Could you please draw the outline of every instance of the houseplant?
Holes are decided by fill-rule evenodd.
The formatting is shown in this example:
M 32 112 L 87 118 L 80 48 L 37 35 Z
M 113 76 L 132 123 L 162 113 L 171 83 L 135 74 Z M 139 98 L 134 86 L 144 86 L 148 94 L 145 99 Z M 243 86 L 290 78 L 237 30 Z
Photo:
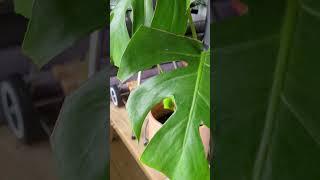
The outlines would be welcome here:
M 146 145 L 159 130 L 163 125 L 169 118 L 173 113 L 175 109 L 168 109 L 163 102 L 160 102 L 151 109 L 147 116 L 145 128 L 144 126 L 145 139 L 144 144 Z M 208 158 L 210 146 L 210 129 L 205 126 L 206 125 L 202 125 L 199 127 L 199 131 L 203 146 L 204 146 L 205 154 Z
M 111 15 L 111 43 L 118 42 L 117 46 L 111 46 L 111 56 L 114 64 L 120 67 L 119 78 L 123 80 L 132 74 L 140 70 L 145 69 L 153 65 L 174 60 L 184 60 L 189 63 L 188 67 L 153 78 L 134 92 L 128 104 L 135 102 L 141 105 L 143 98 L 138 97 L 140 93 L 151 97 L 144 91 L 152 87 L 158 86 L 157 90 L 162 90 L 154 100 L 147 103 L 147 107 L 140 105 L 140 111 L 129 110 L 130 117 L 139 117 L 133 120 L 135 135 L 140 136 L 140 129 L 141 119 L 154 104 L 170 96 L 173 100 L 177 108 L 166 124 L 157 134 L 150 143 L 142 158 L 143 162 L 162 171 L 173 179 L 181 178 L 186 179 L 209 179 L 209 168 L 206 160 L 198 131 L 199 124 L 203 121 L 209 128 L 209 108 L 206 100 L 210 99 L 209 92 L 209 71 L 210 63 L 209 52 L 203 50 L 203 46 L 200 41 L 183 36 L 187 28 L 190 1 L 186 0 L 172 1 L 159 1 L 155 13 L 149 1 L 122 0 Z M 78 90 L 66 99 L 59 116 L 58 121 L 52 139 L 52 146 L 58 164 L 60 179 L 108 179 L 108 144 L 107 101 L 105 85 L 107 71 L 105 69 L 89 80 Z M 95 0 L 89 3 L 83 0 L 77 1 L 73 0 L 65 1 L 42 1 L 38 0 L 28 1 L 15 0 L 17 12 L 23 14 L 30 19 L 29 25 L 23 46 L 25 53 L 29 55 L 37 65 L 41 67 L 66 48 L 80 38 L 97 29 L 101 28 L 107 24 L 108 20 L 106 1 Z M 154 162 L 148 161 L 149 153 L 161 143 L 166 143 L 161 146 L 167 149 L 170 144 L 177 144 L 176 149 L 172 149 L 171 157 L 167 157 L 165 163 Z M 133 11 L 133 39 L 129 38 L 124 22 L 125 15 L 130 6 Z M 134 60 L 137 66 L 130 64 L 136 47 L 150 47 L 146 52 L 139 48 L 139 58 Z M 180 130 L 172 134 L 176 137 L 171 137 L 171 142 L 161 142 L 162 137 L 170 135 L 170 128 L 176 127 Z M 181 85 L 176 89 L 171 82 L 178 78 Z M 145 61 L 151 57 L 155 57 L 152 62 Z M 154 47 L 154 39 L 160 39 Z M 159 156 L 165 152 L 163 148 L 158 154 Z M 185 163 L 189 169 L 181 169 Z M 194 142 L 192 149 L 188 141 Z M 168 164 L 169 158 L 175 161 Z M 195 162 L 187 158 L 196 158 Z M 146 46 L 142 43 L 147 43 L 151 46 Z M 165 50 L 169 53 L 159 53 Z M 186 93 L 191 96 L 182 96 Z
M 214 25 L 215 62 L 214 98 L 215 110 L 214 118 L 215 148 L 215 178 L 231 180 L 236 179 L 244 180 L 253 179 L 252 173 L 258 174 L 257 179 L 318 179 L 319 175 L 318 167 L 319 157 L 319 121 L 318 104 L 320 100 L 318 94 L 319 90 L 318 75 L 319 63 L 318 59 L 319 25 L 318 16 L 320 8 L 318 0 L 292 0 L 288 1 L 266 0 L 258 1 L 244 0 L 248 5 L 248 14 L 239 19 Z M 70 98 L 64 107 L 79 107 L 63 113 L 60 117 L 61 126 L 58 128 L 63 135 L 52 139 L 57 144 L 61 144 L 60 151 L 59 159 L 65 159 L 61 177 L 68 180 L 77 179 L 107 179 L 108 175 L 102 176 L 108 168 L 102 161 L 107 161 L 107 150 L 105 141 L 108 128 L 98 128 L 107 125 L 106 118 L 106 92 L 102 91 L 106 75 L 102 73 L 88 82 L 80 91 L 86 92 L 84 96 L 78 93 L 77 98 Z M 71 0 L 67 1 L 41 1 L 45 3 L 54 3 L 49 6 L 56 10 L 53 15 L 47 11 L 41 11 L 37 5 L 32 14 L 43 18 L 32 21 L 50 21 L 52 16 L 59 15 L 59 17 L 68 16 L 69 8 L 77 7 L 81 4 L 78 16 L 70 15 L 71 19 L 92 20 L 100 19 L 96 25 L 105 24 L 98 12 L 104 14 L 106 8 L 101 9 L 105 4 L 99 4 L 103 1 L 96 0 L 89 3 L 83 0 L 79 1 Z M 273 71 L 276 77 L 284 73 L 286 78 L 280 78 L 284 85 L 274 93 L 269 93 L 274 80 L 279 78 L 273 78 Z M 266 151 L 260 151 L 263 158 L 258 160 L 257 166 L 259 170 L 253 170 L 260 142 L 267 142 L 268 146 L 262 145 Z M 85 29 L 81 34 L 86 34 L 100 26 L 92 26 L 88 27 L 76 26 L 69 30 L 79 32 Z M 265 140 L 261 141 L 266 114 L 271 115 L 278 114 L 276 118 L 267 118 L 271 125 L 266 126 Z M 63 39 L 68 33 L 63 34 L 50 32 L 52 39 Z M 272 111 L 266 113 L 269 100 L 280 102 L 280 105 L 270 106 Z M 274 71 L 276 62 L 285 62 L 283 66 L 276 66 L 288 68 L 286 70 Z M 46 46 L 47 50 L 42 52 L 57 54 L 57 49 Z M 103 137 L 96 141 L 90 141 L 91 134 L 95 137 Z M 57 41 L 47 40 L 49 45 L 56 46 Z M 71 149 L 77 149 L 80 151 L 64 151 L 64 146 Z M 291 9 L 284 20 L 283 16 L 286 9 Z M 283 33 L 279 33 L 282 25 L 286 23 Z M 82 115 L 94 114 L 98 116 L 93 117 Z M 53 21 L 57 24 L 64 19 Z M 79 37 L 77 32 L 72 39 Z M 295 110 L 288 113 L 288 108 Z M 91 119 L 90 123 L 86 124 L 87 119 Z M 58 43 L 67 44 L 65 40 Z M 87 14 L 88 10 L 95 10 Z M 77 124 L 83 128 L 77 128 Z M 105 17 L 109 17 L 107 12 Z
M 135 15 L 135 12 L 149 12 L 148 6 L 141 6 L 147 10 L 137 8 L 135 3 L 130 5 L 130 1 L 125 0 L 119 2 L 111 14 L 111 48 L 111 54 L 114 64 L 119 65 L 118 79 L 125 80 L 138 71 L 150 68 L 154 65 L 177 60 L 184 60 L 188 62 L 188 66 L 171 72 L 163 73 L 145 82 L 134 91 L 130 96 L 127 103 L 127 110 L 133 126 L 136 137 L 139 139 L 143 122 L 146 116 L 152 107 L 166 98 L 171 98 L 175 105 L 174 112 L 163 126 L 152 139 L 146 148 L 141 158 L 142 162 L 164 173 L 171 179 L 209 179 L 210 176 L 208 163 L 206 159 L 199 133 L 199 127 L 202 122 L 210 128 L 210 55 L 209 51 L 205 51 L 201 41 L 198 42 L 192 19 L 190 19 L 190 11 L 189 4 L 186 9 L 186 1 L 159 1 L 154 12 L 154 16 L 150 19 L 148 13 Z M 125 17 L 128 6 L 132 6 L 133 16 L 133 35 L 131 40 L 125 24 Z M 184 36 L 189 21 L 193 34 L 193 39 L 188 37 Z M 180 4 L 174 7 L 173 3 Z M 164 7 L 172 7 L 169 10 Z

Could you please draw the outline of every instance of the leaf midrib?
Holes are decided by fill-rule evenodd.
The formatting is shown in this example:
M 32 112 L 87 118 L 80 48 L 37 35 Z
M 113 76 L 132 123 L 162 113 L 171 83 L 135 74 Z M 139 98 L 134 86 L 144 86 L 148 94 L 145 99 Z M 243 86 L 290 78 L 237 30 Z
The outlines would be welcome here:
M 194 109 L 197 99 L 198 96 L 197 96 L 199 88 L 199 85 L 201 81 L 203 72 L 203 68 L 202 68 L 204 64 L 204 60 L 202 56 L 205 56 L 205 53 L 202 53 L 201 56 L 199 65 L 197 73 L 198 74 L 195 86 L 193 97 L 192 103 L 188 117 L 186 130 L 184 134 L 184 138 L 182 147 L 182 151 L 181 156 L 180 156 L 177 164 L 181 164 L 180 163 L 182 156 L 183 152 L 184 153 L 186 141 L 188 133 L 186 132 L 189 132 L 191 121 L 194 113 Z M 175 173 L 176 169 L 178 166 L 175 166 Z
M 268 153 L 270 149 L 270 144 L 273 133 L 275 117 L 281 100 L 280 96 L 282 91 L 284 87 L 285 79 L 287 72 L 287 68 L 291 51 L 292 43 L 295 31 L 296 23 L 296 17 L 299 11 L 298 4 L 298 0 L 288 1 L 287 5 L 288 4 L 284 20 L 284 24 L 282 28 L 281 35 L 280 45 L 275 72 L 274 75 L 274 79 L 269 100 L 268 107 L 266 113 L 266 118 L 263 132 L 262 137 L 254 165 L 253 169 L 252 178 L 254 180 L 260 180 L 262 175 L 262 170 Z

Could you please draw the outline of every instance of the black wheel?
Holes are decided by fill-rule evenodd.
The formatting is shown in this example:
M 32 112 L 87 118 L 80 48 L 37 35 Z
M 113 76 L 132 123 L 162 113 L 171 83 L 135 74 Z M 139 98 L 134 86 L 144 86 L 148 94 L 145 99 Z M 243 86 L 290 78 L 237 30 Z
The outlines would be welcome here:
M 8 125 L 9 129 L 13 132 L 16 137 L 24 143 L 28 144 L 32 142 L 37 136 L 39 137 L 41 130 L 40 122 L 34 110 L 29 92 L 27 87 L 23 80 L 18 76 L 14 76 L 0 83 L 0 99 L 1 105 L 5 120 Z
M 114 105 L 120 107 L 124 105 L 123 101 L 122 100 L 121 94 L 119 88 L 115 85 L 113 86 L 111 86 L 110 89 L 110 97 Z

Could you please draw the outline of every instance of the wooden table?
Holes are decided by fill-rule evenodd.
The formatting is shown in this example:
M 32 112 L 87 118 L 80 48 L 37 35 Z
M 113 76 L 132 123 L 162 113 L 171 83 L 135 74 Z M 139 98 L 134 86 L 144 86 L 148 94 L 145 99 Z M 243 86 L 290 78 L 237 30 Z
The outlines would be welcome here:
M 141 163 L 139 159 L 145 147 L 143 144 L 143 140 L 141 139 L 139 144 L 137 140 L 132 140 L 131 137 L 132 133 L 132 129 L 129 121 L 127 112 L 126 112 L 125 108 L 120 108 L 116 107 L 112 104 L 110 104 L 110 122 L 112 127 L 117 133 L 128 149 L 136 160 L 139 165 L 143 171 L 150 180 L 166 180 L 167 178 L 161 173 Z M 141 137 L 143 137 L 144 132 L 142 132 Z

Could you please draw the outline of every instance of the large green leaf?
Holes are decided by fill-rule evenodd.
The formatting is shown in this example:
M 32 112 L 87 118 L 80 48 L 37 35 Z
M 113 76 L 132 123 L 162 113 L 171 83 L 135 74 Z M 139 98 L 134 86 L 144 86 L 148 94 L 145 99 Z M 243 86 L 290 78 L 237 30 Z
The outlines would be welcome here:
M 149 26 L 167 31 L 178 34 L 184 34 L 186 31 L 188 18 L 186 9 L 184 8 L 185 0 L 165 0 L 157 1 L 155 12 L 153 14 L 152 4 L 152 0 L 138 0 L 120 0 L 115 8 L 111 14 L 111 29 L 110 33 L 111 53 L 111 58 L 114 64 L 119 67 L 121 63 L 121 59 L 124 52 L 130 40 L 130 39 L 125 20 L 126 18 L 126 13 L 129 8 L 133 11 L 132 19 L 133 17 L 133 29 L 132 34 L 134 34 L 141 25 Z
M 157 3 L 154 17 L 153 18 L 151 25 L 151 27 L 164 30 L 170 32 L 177 34 L 181 34 L 183 35 L 186 31 L 188 20 L 187 10 L 184 5 L 186 4 L 186 0 L 158 0 Z
M 64 103 L 61 111 L 54 131 L 51 140 L 54 156 L 57 164 L 58 172 L 61 180 L 107 180 L 109 177 L 109 172 L 108 133 L 109 129 L 107 120 L 108 118 L 108 99 L 106 91 L 107 83 L 107 71 L 103 70 L 90 79 L 79 89 L 67 98 Z
M 120 63 L 120 59 L 130 39 L 126 24 L 126 13 L 128 9 L 130 6 L 131 0 L 122 0 L 118 2 L 116 6 L 111 13 L 110 18 L 111 22 L 110 23 L 110 45 L 111 43 L 110 50 L 111 60 L 112 60 L 115 66 L 119 67 Z
M 278 180 L 319 179 L 318 163 L 320 159 L 319 133 L 320 126 L 319 121 L 320 115 L 317 109 L 317 105 L 320 100 L 318 93 L 320 89 L 318 81 L 319 69 L 317 46 L 320 39 L 317 33 L 320 29 L 319 18 L 320 2 L 312 0 L 288 1 L 285 9 L 285 1 L 247 1 L 249 8 L 249 15 L 236 18 L 232 20 L 216 24 L 214 35 L 215 50 L 214 73 L 215 121 L 216 129 L 214 137 L 215 147 L 215 178 L 231 180 L 235 179 L 244 180 L 253 179 L 258 180 Z M 237 25 L 237 29 L 229 29 L 229 28 Z M 287 8 L 286 17 L 282 15 Z M 246 20 L 247 24 L 240 24 Z M 259 14 L 260 9 L 263 13 Z
M 85 0 L 75 1 L 77 0 L 35 0 L 33 6 L 32 14 L 23 44 L 23 48 L 26 54 L 30 56 L 34 63 L 41 67 L 43 65 L 49 62 L 52 58 L 60 53 L 81 38 L 93 31 L 103 27 L 107 21 L 107 1 L 103 0 L 94 0 L 89 3 Z M 18 4 L 26 6 L 18 9 L 28 9 L 31 4 Z
M 111 58 L 114 64 L 119 67 L 121 58 L 124 51 L 130 39 L 128 29 L 126 25 L 126 16 L 129 9 L 133 10 L 132 11 L 132 34 L 138 29 L 140 25 L 150 24 L 150 19 L 153 14 L 152 9 L 152 5 L 149 0 L 120 0 L 115 7 L 111 13 L 110 34 L 110 42 L 111 46 L 110 48 L 111 54 Z
M 150 79 L 137 88 L 130 96 L 127 105 L 128 112 L 135 133 L 139 139 L 143 122 L 147 114 L 153 106 L 165 98 L 171 96 L 174 100 L 176 109 L 174 113 L 152 139 L 145 150 L 141 158 L 142 162 L 164 173 L 171 179 L 210 179 L 209 166 L 204 151 L 201 139 L 199 133 L 199 126 L 203 121 L 210 127 L 210 67 L 210 57 L 209 52 L 202 52 L 202 46 L 201 42 L 185 37 L 152 28 L 141 27 L 131 40 L 122 58 L 120 69 L 118 74 L 121 79 L 125 79 L 137 71 L 148 68 L 152 65 L 175 60 L 183 59 L 189 63 L 188 67 L 159 75 Z M 154 44 L 155 40 L 158 43 Z
M 118 73 L 118 77 L 120 80 L 124 80 L 135 73 L 137 71 L 146 69 L 151 67 L 156 64 L 159 64 L 163 62 L 170 62 L 175 60 L 184 59 L 191 61 L 199 61 L 200 54 L 203 46 L 201 42 L 193 39 L 160 30 L 143 26 L 139 29 L 139 33 L 135 33 L 130 42 L 122 58 L 121 65 Z M 144 63 L 136 63 L 142 61 Z M 153 43 L 156 41 L 158 43 Z M 141 52 L 140 54 L 137 52 Z

